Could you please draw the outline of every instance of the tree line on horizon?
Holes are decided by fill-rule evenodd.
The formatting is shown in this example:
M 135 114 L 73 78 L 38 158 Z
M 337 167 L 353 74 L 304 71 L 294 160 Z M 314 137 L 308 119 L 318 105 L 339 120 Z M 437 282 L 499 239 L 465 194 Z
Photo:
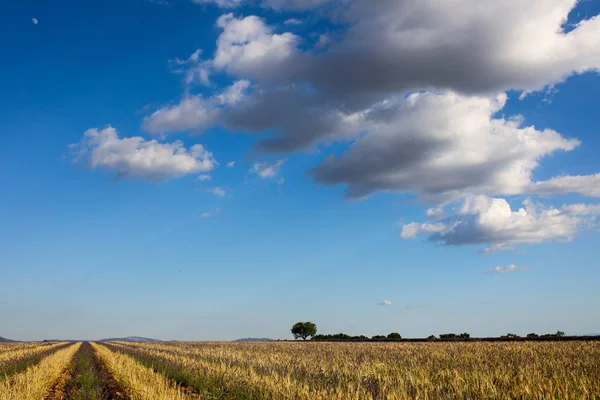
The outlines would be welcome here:
M 332 334 L 317 334 L 317 326 L 313 322 L 308 321 L 304 322 L 298 322 L 291 327 L 291 332 L 295 339 L 301 339 L 306 340 L 310 338 L 315 341 L 390 341 L 401 340 L 402 336 L 398 332 L 393 332 L 387 335 L 376 335 L 369 338 L 363 335 L 353 336 L 344 333 Z M 561 337 L 565 336 L 565 332 L 559 330 L 555 333 L 539 335 L 535 333 L 529 333 L 524 337 L 511 333 L 497 337 L 500 339 L 542 338 L 557 337 Z M 430 340 L 467 339 L 472 338 L 468 332 L 458 334 L 452 333 L 439 334 L 437 338 L 434 334 L 426 338 Z

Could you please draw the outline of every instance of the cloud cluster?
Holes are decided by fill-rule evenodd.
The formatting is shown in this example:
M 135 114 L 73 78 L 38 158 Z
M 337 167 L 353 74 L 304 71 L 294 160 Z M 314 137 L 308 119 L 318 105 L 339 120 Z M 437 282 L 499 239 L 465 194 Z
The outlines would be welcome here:
M 330 156 L 324 159 L 320 165 L 309 171 L 316 181 L 328 184 L 347 184 L 350 197 L 364 196 L 382 190 L 386 190 L 415 193 L 442 202 L 457 198 L 473 192 L 491 194 L 516 194 L 525 192 L 531 184 L 532 171 L 537 167 L 540 159 L 558 150 L 571 151 L 581 143 L 577 140 L 565 138 L 555 131 L 547 130 L 540 131 L 531 126 L 524 128 L 522 118 L 494 118 L 495 114 L 503 108 L 506 101 L 506 94 L 493 97 L 465 96 L 450 92 L 443 94 L 422 92 L 412 94 L 407 97 L 383 102 L 371 108 L 364 114 L 364 124 L 369 126 L 368 134 L 360 138 L 341 156 Z
M 539 205 L 528 199 L 523 202 L 523 207 L 513 210 L 505 198 L 493 198 L 482 195 L 467 197 L 455 214 L 432 223 L 428 222 L 423 223 L 413 222 L 404 225 L 400 234 L 403 239 L 410 239 L 426 233 L 428 241 L 450 246 L 471 245 L 488 246 L 483 251 L 494 251 L 511 249 L 520 244 L 540 243 L 551 241 L 570 241 L 583 229 L 596 225 L 595 219 L 600 213 L 600 206 L 580 204 L 569 205 L 558 208 Z
M 91 169 L 100 168 L 117 173 L 117 178 L 143 179 L 153 181 L 162 181 L 190 174 L 205 172 L 212 170 L 218 165 L 212 154 L 199 144 L 193 145 L 187 150 L 180 141 L 169 143 L 162 143 L 155 140 L 146 140 L 141 137 L 120 138 L 115 128 L 109 126 L 101 130 L 94 128 L 86 130 L 81 141 L 70 146 L 75 161 L 86 160 Z
M 600 17 L 574 21 L 571 15 L 577 0 L 489 0 L 475 6 L 472 0 L 439 1 L 424 0 L 192 0 L 197 3 L 213 3 L 225 9 L 257 4 L 280 11 L 319 8 L 319 16 L 329 18 L 329 31 L 316 31 L 305 37 L 286 31 L 298 21 L 290 17 L 277 29 L 256 15 L 243 16 L 226 13 L 215 22 L 219 32 L 214 53 L 207 55 L 197 50 L 187 59 L 171 61 L 176 70 L 185 74 L 186 85 L 198 83 L 211 87 L 225 75 L 235 83 L 209 96 L 185 95 L 179 103 L 158 110 L 143 121 L 143 128 L 154 135 L 180 131 L 199 132 L 215 124 L 234 131 L 263 135 L 256 145 L 262 151 L 281 155 L 339 142 L 348 143 L 347 149 L 328 156 L 307 172 L 317 182 L 328 185 L 345 185 L 348 197 L 364 197 L 383 191 L 410 193 L 434 207 L 426 212 L 430 222 L 405 224 L 401 234 L 404 238 L 426 233 L 431 241 L 447 245 L 484 244 L 489 251 L 509 249 L 520 243 L 536 243 L 552 240 L 569 240 L 596 216 L 596 210 L 585 205 L 544 208 L 530 201 L 515 212 L 504 197 L 513 195 L 546 196 L 568 193 L 600 198 L 600 175 L 560 176 L 537 182 L 534 172 L 546 156 L 562 151 L 574 151 L 581 143 L 558 132 L 529 125 L 520 115 L 503 115 L 509 89 L 522 93 L 520 97 L 555 85 L 576 74 L 600 70 Z M 262 179 L 277 176 L 281 164 L 256 163 L 249 171 Z M 442 206 L 465 199 L 462 210 L 449 217 Z

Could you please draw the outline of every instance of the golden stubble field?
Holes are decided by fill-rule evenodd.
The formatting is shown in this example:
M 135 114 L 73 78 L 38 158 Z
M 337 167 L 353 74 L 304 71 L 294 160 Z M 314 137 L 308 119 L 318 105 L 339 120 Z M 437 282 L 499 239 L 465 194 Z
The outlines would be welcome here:
M 146 344 L 116 343 L 108 345 L 111 350 L 122 352 L 208 398 L 265 399 L 516 399 L 600 399 L 600 342 L 517 342 L 405 343 L 272 343 L 158 343 Z
M 45 400 L 51 393 L 93 393 L 82 397 L 89 400 L 112 398 L 144 400 L 204 399 L 286 399 L 308 400 L 331 399 L 347 400 L 442 399 L 600 399 L 600 341 L 551 341 L 544 342 L 346 343 L 302 342 L 239 343 L 185 342 L 132 343 L 124 342 L 81 344 L 46 344 L 0 345 L 0 399 Z

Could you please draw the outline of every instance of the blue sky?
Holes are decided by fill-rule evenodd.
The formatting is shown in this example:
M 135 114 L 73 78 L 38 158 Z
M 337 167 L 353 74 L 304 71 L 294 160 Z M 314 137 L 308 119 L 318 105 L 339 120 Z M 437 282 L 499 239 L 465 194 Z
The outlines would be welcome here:
M 495 0 L 475 9 L 470 0 L 457 1 L 451 13 L 436 2 L 343 0 L 208 0 L 47 2 L 28 0 L 0 5 L 0 88 L 0 172 L 0 336 L 18 339 L 97 338 L 133 335 L 185 340 L 228 340 L 243 337 L 289 338 L 289 327 L 298 320 L 314 320 L 321 333 L 380 334 L 396 331 L 409 338 L 463 330 L 479 336 L 564 330 L 569 334 L 600 333 L 597 254 L 600 181 L 598 100 L 600 93 L 600 3 L 596 1 L 544 0 L 521 8 L 518 2 Z

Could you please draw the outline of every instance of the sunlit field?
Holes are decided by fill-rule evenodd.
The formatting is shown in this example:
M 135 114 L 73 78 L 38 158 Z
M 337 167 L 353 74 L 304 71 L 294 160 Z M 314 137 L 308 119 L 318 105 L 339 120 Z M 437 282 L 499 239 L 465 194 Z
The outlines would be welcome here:
M 600 346 L 599 342 L 451 343 L 276 343 L 114 343 L 107 345 L 110 350 L 123 353 L 205 398 L 226 399 L 468 399 L 512 399 L 517 398 L 538 399 L 585 399 L 600 398 Z
M 334 343 L 308 342 L 233 343 L 185 342 L 132 343 L 126 342 L 94 343 L 18 344 L 0 345 L 0 396 L 1 400 L 68 399 L 104 400 L 109 399 L 169 400 L 174 399 L 374 399 L 600 399 L 600 342 L 596 341 L 387 343 Z

